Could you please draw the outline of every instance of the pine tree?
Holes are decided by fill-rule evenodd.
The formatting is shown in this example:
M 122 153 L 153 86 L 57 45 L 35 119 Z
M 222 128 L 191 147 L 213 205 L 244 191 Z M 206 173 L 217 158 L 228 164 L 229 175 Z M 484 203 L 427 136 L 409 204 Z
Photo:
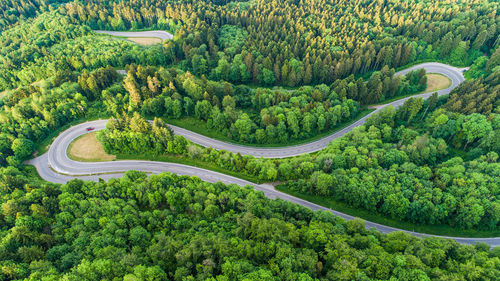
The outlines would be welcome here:
M 135 106 L 137 106 L 141 101 L 141 97 L 137 82 L 135 80 L 133 76 L 129 73 L 125 79 L 124 80 L 124 87 L 129 93 L 131 103 Z
M 310 64 L 307 64 L 303 79 L 304 84 L 310 84 L 312 81 L 312 76 L 313 76 L 312 72 L 312 68 Z

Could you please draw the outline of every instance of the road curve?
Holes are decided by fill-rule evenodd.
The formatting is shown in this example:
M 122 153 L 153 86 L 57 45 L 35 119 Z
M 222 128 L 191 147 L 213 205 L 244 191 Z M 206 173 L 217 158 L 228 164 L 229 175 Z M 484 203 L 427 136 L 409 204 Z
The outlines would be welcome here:
M 170 125 L 177 135 L 182 135 L 191 141 L 206 147 L 212 147 L 218 150 L 224 150 L 245 155 L 251 155 L 256 157 L 271 158 L 285 158 L 318 151 L 323 149 L 333 140 L 343 136 L 354 128 L 359 126 L 366 122 L 368 118 L 386 107 L 391 106 L 396 108 L 404 104 L 404 102 L 411 97 L 407 97 L 387 104 L 376 106 L 376 110 L 365 116 L 353 123 L 334 133 L 318 140 L 300 145 L 290 146 L 286 146 L 278 148 L 261 148 L 241 145 L 229 143 L 213 139 L 179 127 Z M 456 87 L 465 80 L 462 73 L 461 69 L 456 68 L 451 66 L 439 63 L 423 63 L 396 73 L 398 75 L 403 75 L 412 70 L 423 68 L 429 73 L 438 73 L 448 77 L 451 81 L 450 87 L 437 91 L 439 96 L 448 94 Z M 425 99 L 431 96 L 434 92 L 430 92 L 411 96 L 414 97 L 421 97 Z
M 173 163 L 151 161 L 129 160 L 101 162 L 80 162 L 69 159 L 66 151 L 73 140 L 88 132 L 84 129 L 92 125 L 97 131 L 105 128 L 106 120 L 97 120 L 76 125 L 63 132 L 55 139 L 48 152 L 38 157 L 28 161 L 28 163 L 34 165 L 42 178 L 48 181 L 59 183 L 64 183 L 75 178 L 90 180 L 107 179 L 121 176 L 126 170 L 136 170 L 151 173 L 170 172 L 181 175 L 194 176 L 209 182 L 221 182 L 227 184 L 236 184 L 242 186 L 251 186 L 257 190 L 261 191 L 268 197 L 272 199 L 278 198 L 307 207 L 313 210 L 322 210 L 331 212 L 348 220 L 353 219 L 354 217 L 304 200 L 276 190 L 270 185 L 265 184 L 259 185 L 245 180 L 220 173 L 191 166 Z M 213 140 L 177 127 L 173 127 L 176 134 L 182 134 L 192 141 L 202 145 L 213 146 L 225 144 L 223 148 L 217 148 L 258 156 L 273 157 L 268 155 L 261 155 L 257 153 L 265 151 L 279 157 L 287 157 L 322 149 L 332 140 L 343 135 L 357 126 L 362 125 L 367 118 L 363 118 L 350 126 L 336 133 L 318 141 L 298 146 L 282 148 L 257 148 L 235 145 Z M 429 72 L 441 73 L 449 77 L 452 81 L 452 86 L 447 89 L 440 91 L 440 95 L 448 93 L 462 81 L 463 77 L 459 70 L 448 66 L 435 68 L 435 64 L 425 64 Z M 471 244 L 479 241 L 487 243 L 492 247 L 500 246 L 500 238 L 465 238 L 436 236 L 440 237 L 453 239 L 460 243 L 467 243 Z M 374 228 L 383 233 L 389 233 L 395 231 L 403 231 L 419 237 L 428 236 L 435 236 L 403 230 L 371 222 L 366 222 L 367 228 Z M 388 105 L 398 106 L 405 102 L 397 101 Z M 297 153 L 297 147 L 304 147 L 304 152 Z M 418 96 L 427 97 L 431 94 L 423 94 Z M 377 111 L 387 106 L 378 106 Z M 236 150 L 243 147 L 244 151 Z
M 172 39 L 173 37 L 174 36 L 170 33 L 165 31 L 158 30 L 148 31 L 139 31 L 135 32 L 125 31 L 111 31 L 99 30 L 95 30 L 96 33 L 106 34 L 114 36 L 129 37 L 150 37 L 159 38 L 162 40 Z
M 354 128 L 359 126 L 366 122 L 369 117 L 387 107 L 392 106 L 396 108 L 404 104 L 405 101 L 412 97 L 421 97 L 425 99 L 431 96 L 435 92 L 419 94 L 409 97 L 400 99 L 390 103 L 375 106 L 376 110 L 370 113 L 351 124 L 327 136 L 318 140 L 303 144 L 291 146 L 286 146 L 278 148 L 262 148 L 235 144 L 213 139 L 177 126 L 169 125 L 174 131 L 175 135 L 181 135 L 193 142 L 206 147 L 212 147 L 218 150 L 224 150 L 245 155 L 251 155 L 255 157 L 270 158 L 285 158 L 318 151 L 323 149 L 333 140 L 343 136 Z M 396 75 L 404 75 L 413 70 L 424 68 L 429 73 L 438 73 L 448 77 L 452 81 L 448 88 L 437 91 L 439 96 L 448 94 L 456 87 L 465 80 L 462 73 L 462 69 L 456 68 L 445 64 L 437 63 L 423 63 L 396 73 Z M 94 123 L 90 125 L 101 128 L 105 126 L 105 121 Z

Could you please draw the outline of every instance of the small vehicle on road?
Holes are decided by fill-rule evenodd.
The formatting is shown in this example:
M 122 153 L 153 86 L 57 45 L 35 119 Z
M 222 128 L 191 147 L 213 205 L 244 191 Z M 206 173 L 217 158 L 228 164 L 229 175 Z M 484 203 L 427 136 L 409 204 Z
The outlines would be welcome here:
M 87 127 L 86 130 L 87 131 L 89 132 L 94 130 L 96 128 L 92 127 Z

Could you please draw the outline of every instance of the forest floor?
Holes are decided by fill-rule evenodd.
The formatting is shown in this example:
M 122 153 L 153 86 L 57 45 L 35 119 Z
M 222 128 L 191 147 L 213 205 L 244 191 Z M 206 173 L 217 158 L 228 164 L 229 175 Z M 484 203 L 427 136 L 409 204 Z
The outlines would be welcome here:
M 96 136 L 96 132 L 91 132 L 83 135 L 74 140 L 69 146 L 67 152 L 70 159 L 80 161 L 86 162 L 107 161 L 111 161 L 117 158 L 113 155 L 107 154 L 104 150 L 103 146 Z
M 159 38 L 153 37 L 128 37 L 127 40 L 134 42 L 134 43 L 146 46 L 158 44 L 162 42 L 163 41 Z
M 441 74 L 434 73 L 430 73 L 428 74 L 427 75 L 427 87 L 425 91 L 423 92 L 430 92 L 437 91 L 448 88 L 451 84 L 451 80 L 447 77 Z

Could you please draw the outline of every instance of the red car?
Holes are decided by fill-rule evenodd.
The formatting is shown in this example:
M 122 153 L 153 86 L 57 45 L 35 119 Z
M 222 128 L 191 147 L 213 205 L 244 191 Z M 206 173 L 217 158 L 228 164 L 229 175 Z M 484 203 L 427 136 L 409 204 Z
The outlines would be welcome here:
M 86 131 L 91 131 L 95 129 L 94 127 L 88 127 L 87 126 Z

